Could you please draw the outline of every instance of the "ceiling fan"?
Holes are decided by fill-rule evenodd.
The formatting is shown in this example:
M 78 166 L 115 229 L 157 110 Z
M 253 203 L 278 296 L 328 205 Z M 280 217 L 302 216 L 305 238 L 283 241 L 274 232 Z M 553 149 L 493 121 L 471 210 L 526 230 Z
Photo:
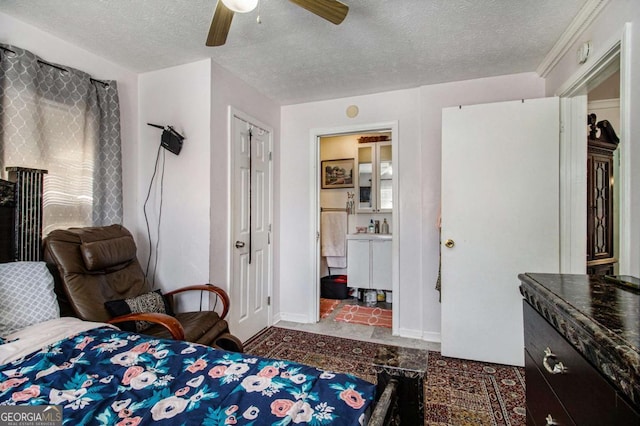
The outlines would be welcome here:
M 257 6 L 258 0 L 218 0 L 206 42 L 206 46 L 219 46 L 225 44 L 233 16 L 235 12 L 242 13 L 246 13 L 251 11 Z M 341 23 L 347 15 L 349 8 L 347 5 L 337 0 L 288 0 L 291 2 L 337 25 Z

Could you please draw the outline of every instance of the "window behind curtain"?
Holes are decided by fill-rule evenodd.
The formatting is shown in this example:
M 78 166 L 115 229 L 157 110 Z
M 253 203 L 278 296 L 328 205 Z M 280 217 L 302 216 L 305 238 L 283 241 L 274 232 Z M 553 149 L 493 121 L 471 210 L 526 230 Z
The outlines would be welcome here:
M 119 109 L 115 82 L 106 83 L 93 80 L 83 72 L 46 63 L 27 51 L 11 46 L 0 45 L 0 121 L 2 125 L 0 132 L 0 164 L 3 174 L 6 166 L 26 167 L 49 170 L 44 182 L 44 205 L 43 230 L 45 235 L 53 229 L 77 226 L 103 225 L 122 222 L 122 201 Z

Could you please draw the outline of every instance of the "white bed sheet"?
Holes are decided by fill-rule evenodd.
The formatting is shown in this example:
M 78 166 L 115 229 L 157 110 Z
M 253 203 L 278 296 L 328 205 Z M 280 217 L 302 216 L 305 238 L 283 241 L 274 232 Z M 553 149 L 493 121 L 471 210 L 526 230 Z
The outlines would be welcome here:
M 40 349 L 68 337 L 87 330 L 104 326 L 108 326 L 117 330 L 117 328 L 109 324 L 104 323 L 84 321 L 76 318 L 68 317 L 62 317 L 29 326 L 3 337 L 10 342 L 0 346 L 0 365 L 14 361 Z

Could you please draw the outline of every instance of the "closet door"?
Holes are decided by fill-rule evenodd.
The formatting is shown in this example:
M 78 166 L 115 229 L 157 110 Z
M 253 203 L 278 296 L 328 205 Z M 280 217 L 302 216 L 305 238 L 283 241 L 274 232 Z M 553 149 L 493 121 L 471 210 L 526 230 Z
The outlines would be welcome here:
M 270 153 L 271 149 L 271 133 L 234 115 L 231 122 L 232 142 L 232 210 L 232 241 L 231 246 L 232 278 L 230 289 L 232 303 L 229 316 L 230 328 L 237 337 L 244 341 L 270 325 L 270 285 L 272 269 L 271 228 L 271 196 L 272 190 Z
M 559 272 L 559 103 L 557 97 L 451 108 L 443 109 L 442 142 L 442 321 L 441 334 L 443 355 L 467 359 L 524 366 L 523 316 L 518 274 L 525 272 Z

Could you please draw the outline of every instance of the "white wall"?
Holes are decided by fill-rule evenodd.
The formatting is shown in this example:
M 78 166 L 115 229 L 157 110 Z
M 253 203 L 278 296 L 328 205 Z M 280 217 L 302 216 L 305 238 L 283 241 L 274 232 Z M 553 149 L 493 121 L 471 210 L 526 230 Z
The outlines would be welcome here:
M 194 63 L 139 75 L 5 14 L 0 13 L 0 42 L 25 48 L 47 61 L 77 68 L 90 74 L 96 79 L 117 80 L 120 98 L 123 166 L 124 223 L 135 236 L 139 250 L 138 257 L 145 268 L 149 250 L 143 208 L 154 166 L 161 130 L 146 126 L 147 122 L 172 125 L 186 137 L 180 156 L 165 152 L 166 160 L 157 283 L 165 289 L 201 282 L 215 282 L 227 289 L 230 272 L 228 266 L 229 185 L 228 174 L 228 104 L 273 127 L 274 152 L 279 150 L 280 106 L 208 59 Z M 157 182 L 157 191 L 153 191 L 149 203 L 151 232 L 155 239 L 158 216 L 159 186 Z M 274 159 L 274 182 L 278 182 L 278 155 Z M 278 228 L 278 204 L 274 209 L 274 228 Z M 278 254 L 278 237 L 276 233 L 274 243 L 274 257 Z M 278 289 L 276 285 L 274 296 L 277 313 Z M 278 269 L 276 264 L 274 282 L 278 282 Z M 279 188 L 276 184 L 274 196 L 277 200 Z
M 640 166 L 640 121 L 636 118 L 640 116 L 640 79 L 636 77 L 640 74 L 640 8 L 637 0 L 611 0 L 600 15 L 582 34 L 549 74 L 546 79 L 546 93 L 550 95 L 554 93 L 575 74 L 579 72 L 581 67 L 591 65 L 590 59 L 583 65 L 578 64 L 575 53 L 580 45 L 587 41 L 591 41 L 594 54 L 592 58 L 597 56 L 610 42 L 622 32 L 623 25 L 628 22 L 632 24 L 631 37 L 631 57 L 629 65 L 632 77 L 628 83 L 629 87 L 627 102 L 630 120 L 629 127 L 629 133 L 625 134 L 624 129 L 618 132 L 622 143 L 629 143 L 629 163 L 631 167 L 631 186 L 628 191 L 631 223 L 631 243 L 629 254 L 630 258 L 630 269 L 628 273 L 635 276 L 640 276 L 640 238 L 636 237 L 640 234 Z M 625 102 L 625 94 L 621 94 L 621 102 Z
M 311 322 L 311 286 L 315 285 L 311 272 L 313 268 L 313 249 L 315 242 L 313 205 L 315 169 L 313 170 L 314 144 L 310 136 L 312 129 L 371 124 L 396 120 L 399 124 L 397 139 L 399 156 L 398 174 L 399 186 L 398 202 L 399 246 L 400 257 L 399 266 L 400 294 L 393 297 L 400 314 L 398 328 L 402 335 L 438 341 L 440 337 L 440 307 L 435 289 L 438 267 L 439 248 L 436 224 L 440 200 L 440 163 L 441 109 L 447 106 L 539 97 L 544 96 L 544 82 L 534 73 L 521 74 L 428 86 L 412 89 L 282 107 L 281 174 L 281 195 L 280 200 L 281 222 L 288 225 L 281 230 L 280 282 L 281 290 L 281 316 L 285 319 Z M 345 111 L 350 104 L 358 105 L 360 110 L 358 117 L 351 119 L 346 116 Z
M 148 250 L 145 224 L 142 218 L 142 208 L 154 164 L 161 131 L 147 126 L 146 122 L 173 125 L 187 137 L 184 148 L 179 157 L 167 152 L 161 237 L 159 281 L 165 288 L 173 288 L 187 283 L 208 282 L 209 268 L 209 142 L 210 80 L 211 68 L 209 60 L 138 76 L 137 74 L 32 26 L 0 13 L 0 42 L 25 48 L 47 61 L 73 67 L 91 74 L 94 78 L 117 81 L 120 101 L 122 142 L 124 223 L 135 235 L 139 251 L 138 256 L 144 266 Z M 152 216 L 152 228 L 154 232 L 157 216 Z
M 139 243 L 145 241 L 146 229 L 140 218 L 159 140 L 159 130 L 144 125 L 147 121 L 172 124 L 187 137 L 183 151 L 178 158 L 167 152 L 161 250 L 165 267 L 161 272 L 162 282 L 180 284 L 211 280 L 225 287 L 229 277 L 228 145 L 227 108 L 229 104 L 273 127 L 274 135 L 274 311 L 288 318 L 309 321 L 312 261 L 312 248 L 314 244 L 311 189 L 315 171 L 310 169 L 313 157 L 310 129 L 399 121 L 399 177 L 400 275 L 401 293 L 397 303 L 401 311 L 400 328 L 404 334 L 438 341 L 440 330 L 440 305 L 434 288 L 438 262 L 438 232 L 435 226 L 440 200 L 440 152 L 441 108 L 448 106 L 544 96 L 543 80 L 531 73 L 451 83 L 377 94 L 286 106 L 279 110 L 276 104 L 209 60 L 141 75 L 138 82 L 137 74 L 0 12 L 0 42 L 26 48 L 46 60 L 80 69 L 99 79 L 112 79 L 118 82 L 121 110 L 124 198 L 124 224 L 134 232 Z M 595 52 L 619 32 L 625 22 L 633 22 L 631 70 L 633 75 L 640 73 L 640 11 L 635 0 L 613 0 L 546 78 L 546 93 L 550 96 L 580 68 L 574 57 L 578 45 L 589 39 Z M 632 143 L 630 164 L 640 164 L 640 120 L 631 120 L 630 134 L 621 136 Z M 636 166 L 632 175 L 631 218 L 640 218 L 640 168 Z M 629 99 L 630 117 L 638 117 L 640 112 L 640 79 L 631 78 Z M 631 242 L 632 274 L 640 276 L 640 238 Z M 345 108 L 352 103 L 360 107 L 360 115 L 352 120 L 346 117 Z M 632 235 L 640 235 L 640 219 L 632 223 Z M 178 278 L 176 265 L 187 266 Z M 177 255 L 171 263 L 165 259 Z
M 413 160 L 417 153 L 404 148 L 415 144 L 419 137 L 419 89 L 412 89 L 386 93 L 287 106 L 282 107 L 282 132 L 280 156 L 281 189 L 280 206 L 282 228 L 280 235 L 280 264 L 281 318 L 306 322 L 316 321 L 310 315 L 312 303 L 313 286 L 317 285 L 313 276 L 315 237 L 314 184 L 317 165 L 313 163 L 316 143 L 311 140 L 311 129 L 370 124 L 398 120 L 400 125 L 398 144 L 401 167 L 414 168 Z M 406 240 L 419 239 L 410 223 L 417 226 L 419 218 L 419 204 L 411 199 L 420 192 L 413 186 L 419 186 L 418 182 L 408 183 L 399 192 L 399 221 L 407 221 Z M 419 278 L 419 252 L 408 253 L 402 259 L 418 267 L 405 278 L 408 288 L 417 289 Z M 419 316 L 411 310 L 401 311 L 406 323 L 419 323 Z M 358 105 L 360 113 L 356 118 L 351 119 L 346 116 L 345 111 L 350 104 Z M 413 190 L 412 196 L 404 195 Z
M 137 74 L 41 30 L 0 12 L 0 43 L 14 45 L 28 50 L 37 55 L 46 61 L 72 67 L 88 73 L 97 79 L 117 81 L 120 104 L 121 119 L 122 159 L 124 185 L 123 189 L 124 225 L 134 231 L 137 227 L 137 193 L 135 185 L 126 183 L 136 182 L 138 178 L 137 169 L 138 87 Z
M 209 282 L 210 188 L 210 163 L 211 59 L 139 75 L 139 178 L 136 184 L 139 202 L 137 214 L 140 225 L 137 230 L 138 254 L 145 269 L 148 255 L 147 238 L 142 206 L 148 191 L 154 168 L 162 130 L 145 125 L 149 123 L 171 125 L 186 138 L 179 157 L 162 148 L 159 170 L 146 208 L 154 247 L 158 236 L 156 232 L 160 215 L 160 188 L 162 155 L 165 160 L 159 247 L 155 283 L 165 291 L 186 285 Z M 186 298 L 185 308 L 196 308 L 199 301 L 197 293 Z M 152 272 L 156 253 L 151 260 Z

